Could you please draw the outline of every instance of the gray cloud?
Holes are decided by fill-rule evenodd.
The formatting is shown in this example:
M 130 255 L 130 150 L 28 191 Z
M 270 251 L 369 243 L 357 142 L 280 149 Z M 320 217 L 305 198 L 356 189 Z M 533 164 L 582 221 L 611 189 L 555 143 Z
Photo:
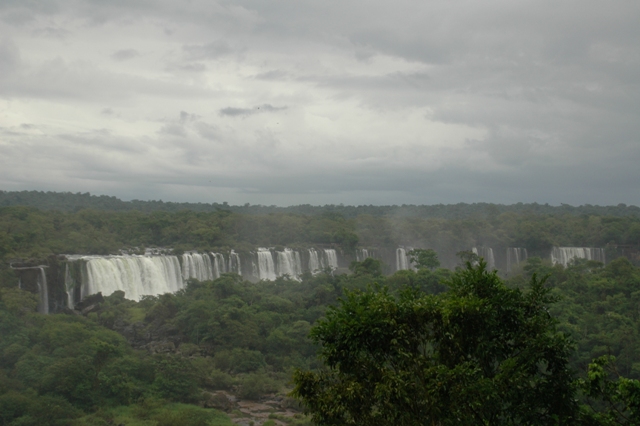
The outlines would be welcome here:
M 102 192 L 132 198 L 152 198 L 284 204 L 342 202 L 348 204 L 427 203 L 468 201 L 637 204 L 640 178 L 640 52 L 639 3 L 624 0 L 571 2 L 431 1 L 284 2 L 195 0 L 186 5 L 177 1 L 53 0 L 37 2 L 0 2 L 0 110 L 2 117 L 0 187 Z
M 0 75 L 5 76 L 5 78 L 17 70 L 20 62 L 20 53 L 18 47 L 11 40 L 7 39 L 2 39 L 0 42 Z
M 111 55 L 112 58 L 117 61 L 124 61 L 132 59 L 136 57 L 140 56 L 140 54 L 137 50 L 133 49 L 123 49 L 115 52 Z
M 225 40 L 219 40 L 205 44 L 191 45 L 187 45 L 183 46 L 183 49 L 191 60 L 214 59 L 234 53 L 236 51 Z
M 223 116 L 248 116 L 261 113 L 265 113 L 281 111 L 288 109 L 286 106 L 280 107 L 275 107 L 269 104 L 263 104 L 263 105 L 252 107 L 254 108 L 245 108 L 227 107 L 220 110 L 219 114 Z

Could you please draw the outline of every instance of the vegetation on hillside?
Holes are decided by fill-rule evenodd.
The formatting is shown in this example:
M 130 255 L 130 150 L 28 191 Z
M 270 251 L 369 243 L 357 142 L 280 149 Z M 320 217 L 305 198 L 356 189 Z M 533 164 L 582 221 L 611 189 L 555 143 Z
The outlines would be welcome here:
M 522 359 L 509 370 L 545 386 L 557 384 L 572 413 L 548 410 L 544 413 L 595 425 L 638 424 L 640 364 L 640 270 L 633 254 L 640 240 L 640 219 L 632 207 L 598 208 L 506 208 L 490 205 L 460 205 L 441 209 L 447 217 L 423 213 L 438 206 L 405 206 L 395 211 L 371 208 L 310 208 L 310 212 L 279 209 L 239 212 L 225 205 L 199 211 L 126 208 L 63 208 L 42 206 L 42 193 L 35 193 L 33 203 L 49 210 L 5 202 L 17 193 L 2 193 L 0 211 L 0 423 L 8 425 L 173 425 L 230 424 L 226 415 L 206 407 L 212 392 L 224 390 L 246 399 L 259 399 L 268 394 L 284 395 L 292 389 L 291 379 L 296 368 L 314 376 L 337 364 L 323 365 L 331 344 L 326 328 L 353 306 L 353 325 L 361 327 L 350 344 L 370 345 L 370 336 L 391 337 L 393 328 L 383 335 L 380 325 L 411 319 L 418 307 L 446 319 L 462 308 L 485 307 L 474 321 L 439 323 L 440 340 L 403 341 L 434 354 L 444 335 L 459 346 L 449 348 L 454 354 L 465 344 L 472 360 L 481 360 L 483 352 L 501 360 L 492 371 L 481 364 L 435 362 L 426 366 L 435 372 L 422 391 L 433 392 L 436 376 L 470 384 L 468 394 L 438 393 L 427 411 L 456 406 L 460 417 L 470 414 L 460 401 L 478 405 L 480 394 L 490 397 L 492 404 L 472 413 L 484 419 L 506 419 L 499 406 L 518 404 L 542 388 L 524 389 L 518 399 L 510 399 L 514 381 L 497 382 L 496 376 L 514 359 Z M 70 313 L 45 316 L 36 313 L 37 297 L 21 289 L 8 263 L 14 259 L 42 259 L 58 253 L 98 254 L 115 253 L 124 248 L 162 246 L 177 250 L 253 249 L 260 246 L 304 247 L 329 244 L 348 250 L 358 247 L 396 247 L 401 244 L 432 249 L 411 252 L 419 268 L 384 276 L 381 261 L 371 258 L 351 264 L 351 274 L 305 274 L 299 282 L 283 278 L 270 282 L 250 283 L 231 273 L 211 282 L 190 281 L 184 291 L 134 302 L 118 291 L 83 315 Z M 459 266 L 457 270 L 440 268 L 437 253 L 458 251 L 478 246 L 527 247 L 532 256 L 502 282 L 496 275 Z M 496 342 L 513 345 L 520 338 L 528 343 L 547 342 L 538 362 L 555 360 L 563 376 L 550 381 L 527 359 L 496 354 Z M 565 268 L 543 258 L 552 245 L 607 247 L 608 264 L 577 260 Z M 415 370 L 425 366 L 398 341 L 378 346 L 392 365 Z M 402 392 L 389 395 L 403 377 L 398 370 L 380 390 L 374 410 L 397 409 L 394 398 L 404 397 Z M 464 333 L 461 324 L 487 325 L 476 333 Z M 543 285 L 530 286 L 533 275 L 547 278 Z M 308 418 L 288 418 L 289 424 L 309 424 Z M 363 351 L 354 362 L 371 366 Z M 298 392 L 313 414 L 315 403 Z M 537 290 L 541 303 L 532 305 L 530 298 Z M 377 420 L 394 418 L 370 410 Z M 390 362 L 399 354 L 407 357 L 398 365 Z M 576 406 L 570 408 L 566 395 L 575 396 Z M 510 324 L 499 312 L 519 320 Z M 319 408 L 341 407 L 321 401 Z M 424 394 L 413 392 L 407 398 L 424 398 Z M 374 314 L 371 304 L 387 309 Z M 424 401 L 408 400 L 412 409 Z M 79 197 L 68 193 L 67 205 Z M 332 417 L 315 417 L 330 425 Z M 460 293 L 470 285 L 477 290 Z M 95 197 L 82 195 L 92 204 Z M 626 257 L 618 248 L 626 245 Z M 415 214 L 400 214 L 415 208 Z
M 453 219 L 486 219 L 505 213 L 545 215 L 560 215 L 632 216 L 640 218 L 640 207 L 622 204 L 611 206 L 584 205 L 576 207 L 565 204 L 558 206 L 536 203 L 507 205 L 487 203 L 462 203 L 446 205 L 388 205 L 384 206 L 364 205 L 357 206 L 345 205 L 326 205 L 322 206 L 302 205 L 283 207 L 245 204 L 241 206 L 230 205 L 226 202 L 192 203 L 164 202 L 160 200 L 144 201 L 140 200 L 124 201 L 112 196 L 98 196 L 86 193 L 29 191 L 0 191 L 0 206 L 28 206 L 48 210 L 71 212 L 87 209 L 105 211 L 126 211 L 135 210 L 148 213 L 153 212 L 178 212 L 184 210 L 199 212 L 212 212 L 224 210 L 251 215 L 280 214 L 292 214 L 310 216 L 330 213 L 337 214 L 346 218 L 354 218 L 361 215 Z
M 623 258 L 606 265 L 578 262 L 566 269 L 533 258 L 520 274 L 503 284 L 497 276 L 475 270 L 422 269 L 401 271 L 385 278 L 377 259 L 352 264 L 352 275 L 306 274 L 300 282 L 281 278 L 273 282 L 250 283 L 231 273 L 211 282 L 191 281 L 184 291 L 134 302 L 119 291 L 86 316 L 58 314 L 46 316 L 35 313 L 36 296 L 16 288 L 3 287 L 0 297 L 0 416 L 4 424 L 107 424 L 112 420 L 126 423 L 143 420 L 149 425 L 179 424 L 167 421 L 191 415 L 194 419 L 210 417 L 209 424 L 224 424 L 224 416 L 214 411 L 194 407 L 206 400 L 206 393 L 224 389 L 244 399 L 259 399 L 267 394 L 290 392 L 293 371 L 324 372 L 317 344 L 327 344 L 317 337 L 353 304 L 352 323 L 359 328 L 350 344 L 390 352 L 380 353 L 382 357 L 405 356 L 398 366 L 420 366 L 420 360 L 400 348 L 419 346 L 430 352 L 437 347 L 413 342 L 410 331 L 419 324 L 409 318 L 419 308 L 463 322 L 441 322 L 440 340 L 450 333 L 448 351 L 470 350 L 476 360 L 485 352 L 496 356 L 497 342 L 522 345 L 524 352 L 542 350 L 540 357 L 522 358 L 526 363 L 511 366 L 526 376 L 528 361 L 557 359 L 563 380 L 542 376 L 536 379 L 548 394 L 556 384 L 579 399 L 582 408 L 572 414 L 602 425 L 618 411 L 632 419 L 637 381 L 640 377 L 640 352 L 638 348 L 640 270 Z M 499 386 L 495 375 L 487 382 L 471 363 L 458 372 L 454 357 L 443 353 L 435 367 L 432 386 L 445 377 L 453 384 L 467 376 L 469 394 L 439 395 L 451 399 L 448 406 L 467 397 L 472 402 L 490 390 L 502 405 L 512 385 Z M 551 274 L 544 285 L 536 284 L 533 293 L 528 284 L 532 273 Z M 380 394 L 380 404 L 394 405 L 392 396 Z M 325 324 L 314 330 L 315 343 L 307 337 L 315 324 Z M 379 391 L 402 388 L 392 386 L 398 375 Z M 44 419 L 41 406 L 56 408 Z M 375 357 L 361 359 L 367 365 L 377 365 Z M 386 308 L 382 311 L 369 309 L 372 302 Z M 403 312 L 410 316 L 403 320 L 391 318 Z M 501 348 L 502 365 L 510 359 Z M 403 323 L 407 333 L 394 334 Z M 290 424 L 304 424 L 307 420 L 297 418 Z M 504 321 L 511 314 L 516 322 Z M 439 400 L 429 410 L 438 410 Z M 496 415 L 488 405 L 489 417 Z M 328 310 L 332 305 L 343 311 Z M 385 338 L 397 341 L 388 345 Z

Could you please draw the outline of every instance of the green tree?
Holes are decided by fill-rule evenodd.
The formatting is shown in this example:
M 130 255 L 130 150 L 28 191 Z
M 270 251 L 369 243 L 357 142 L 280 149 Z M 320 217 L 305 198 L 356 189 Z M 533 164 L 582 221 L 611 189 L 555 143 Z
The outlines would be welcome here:
M 382 265 L 381 261 L 368 257 L 364 261 L 360 262 L 355 261 L 350 264 L 349 268 L 354 274 L 358 276 L 365 275 L 370 275 L 374 277 L 378 277 L 382 276 Z
M 408 254 L 412 263 L 414 263 L 417 269 L 426 269 L 433 270 L 439 267 L 440 263 L 438 259 L 437 254 L 433 249 L 412 249 Z
M 532 425 L 571 424 L 577 411 L 573 377 L 567 366 L 572 346 L 566 337 L 555 330 L 555 323 L 546 310 L 552 301 L 542 281 L 532 277 L 529 292 L 507 288 L 495 273 L 488 272 L 482 259 L 476 267 L 467 262 L 467 268 L 454 274 L 448 282 L 449 292 L 438 295 L 428 295 L 408 288 L 397 300 L 385 289 L 347 292 L 346 298 L 312 329 L 311 338 L 322 346 L 321 353 L 327 368 L 319 372 L 297 371 L 294 376 L 294 394 L 319 425 L 486 425 L 505 424 Z
M 604 356 L 596 359 L 590 364 L 587 378 L 579 380 L 580 388 L 587 397 L 586 404 L 581 407 L 583 418 L 583 423 L 587 425 L 599 425 L 604 426 L 615 425 L 636 426 L 640 425 L 640 381 L 625 378 L 620 376 L 615 369 L 615 356 Z M 611 375 L 615 377 L 612 381 Z
M 164 398 L 170 399 L 175 401 L 190 402 L 197 399 L 197 382 L 195 379 L 195 371 L 192 365 L 184 358 L 175 356 L 167 356 L 158 359 L 156 365 L 156 375 L 153 386 L 159 395 Z

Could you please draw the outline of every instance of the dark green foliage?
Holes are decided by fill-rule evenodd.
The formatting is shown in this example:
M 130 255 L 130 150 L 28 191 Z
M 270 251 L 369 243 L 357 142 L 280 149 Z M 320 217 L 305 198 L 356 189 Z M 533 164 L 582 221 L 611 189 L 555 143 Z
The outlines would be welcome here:
M 573 388 L 566 382 L 567 341 L 553 330 L 553 318 L 559 319 L 558 329 L 574 339 L 577 349 L 570 357 L 570 365 L 581 378 L 581 394 L 572 394 L 582 405 L 579 424 L 630 424 L 637 415 L 637 380 L 640 376 L 640 271 L 620 254 L 615 245 L 636 245 L 640 242 L 640 219 L 638 207 L 569 206 L 462 204 L 451 206 L 297 206 L 292 208 L 139 202 L 124 203 L 112 197 L 93 197 L 88 194 L 0 193 L 0 220 L 0 424 L 128 424 L 128 419 L 175 424 L 200 424 L 213 413 L 169 402 L 197 400 L 197 388 L 231 390 L 251 399 L 283 388 L 293 368 L 315 371 L 307 378 L 332 380 L 315 356 L 318 347 L 306 337 L 314 324 L 343 294 L 343 289 L 364 291 L 350 294 L 355 312 L 375 327 L 369 331 L 356 316 L 341 318 L 356 331 L 345 344 L 347 349 L 361 343 L 360 352 L 344 362 L 344 367 L 372 367 L 375 377 L 363 387 L 338 389 L 351 395 L 339 401 L 339 391 L 329 396 L 327 408 L 358 402 L 359 414 L 387 424 L 403 424 L 404 417 L 383 417 L 383 409 L 399 407 L 407 413 L 424 412 L 446 424 L 446 415 L 507 425 L 517 415 L 522 424 L 564 421 L 561 410 Z M 491 273 L 462 279 L 465 272 L 437 268 L 437 259 L 428 249 L 414 253 L 418 270 L 401 271 L 386 278 L 379 260 L 368 259 L 352 266 L 353 275 L 305 274 L 301 283 L 286 278 L 252 285 L 233 273 L 203 284 L 192 280 L 183 292 L 131 302 L 120 293 L 112 294 L 90 319 L 59 315 L 44 317 L 35 313 L 37 297 L 17 288 L 17 277 L 8 268 L 9 260 L 18 257 L 40 259 L 55 253 L 110 253 L 126 247 L 173 246 L 176 253 L 192 249 L 249 251 L 260 245 L 306 247 L 316 244 L 337 244 L 347 252 L 359 244 L 372 248 L 405 245 L 434 248 L 440 253 L 454 253 L 474 246 L 527 247 L 532 255 L 519 275 L 510 276 L 505 289 Z M 168 329 L 177 340 L 175 353 L 154 356 L 133 350 L 121 336 L 103 327 L 118 329 L 134 323 L 142 324 L 142 334 Z M 576 261 L 566 269 L 543 260 L 552 245 L 601 246 L 607 245 L 607 266 L 594 262 Z M 530 285 L 533 275 L 548 276 L 546 284 L 558 302 L 549 305 L 546 317 L 546 290 Z M 602 361 L 591 362 L 601 356 L 616 356 L 616 376 Z M 365 290 L 376 283 L 390 290 L 376 295 Z M 389 376 L 390 366 L 406 368 L 409 373 Z M 422 332 L 412 336 L 405 330 L 423 324 Z M 336 422 L 344 420 L 345 410 L 332 411 Z M 442 258 L 443 264 L 453 267 L 457 259 Z M 464 284 L 472 278 L 482 284 L 475 287 Z M 404 334 L 392 334 L 393 327 L 404 327 Z M 426 398 L 426 405 L 414 405 L 415 398 Z M 558 404 L 545 412 L 540 407 L 553 402 Z M 417 349 L 421 357 L 407 356 Z M 353 392 L 367 397 L 360 402 Z M 394 353 L 408 355 L 394 360 Z M 39 206 L 47 212 L 23 205 Z
M 495 274 L 486 271 L 482 262 L 478 267 L 471 267 L 451 276 L 449 293 L 432 297 L 415 291 L 405 291 L 398 300 L 385 291 L 350 292 L 337 309 L 331 309 L 312 331 L 312 339 L 322 345 L 321 353 L 329 370 L 317 372 L 298 372 L 295 376 L 296 387 L 294 394 L 301 399 L 315 420 L 322 425 L 365 424 L 369 425 L 476 424 L 571 424 L 575 414 L 573 377 L 568 368 L 571 345 L 566 337 L 555 331 L 555 321 L 548 314 L 547 307 L 552 300 L 541 282 L 534 278 L 527 293 L 505 287 Z
M 587 378 L 579 381 L 580 386 L 586 397 L 587 404 L 583 405 L 583 423 L 589 425 L 617 425 L 636 426 L 640 425 L 640 381 L 621 377 L 615 369 L 615 357 L 609 356 L 603 356 L 593 361 L 589 366 Z
M 577 344 L 577 350 L 574 356 L 574 367 L 581 372 L 585 372 L 592 359 L 607 355 L 615 355 L 617 369 L 622 376 L 640 380 L 640 269 L 636 268 L 626 258 L 619 258 L 605 266 L 595 262 L 580 261 L 573 264 L 566 269 L 547 266 L 543 263 L 536 261 L 532 265 L 536 270 L 551 271 L 549 282 L 554 286 L 554 293 L 561 300 L 550 309 L 551 314 L 559 319 L 561 329 L 572 336 Z
M 187 402 L 192 402 L 197 400 L 197 395 L 198 389 L 195 375 L 196 371 L 188 360 L 179 356 L 164 356 L 157 359 L 156 364 L 156 375 L 152 386 L 158 395 L 164 398 L 176 401 Z
M 433 270 L 439 267 L 440 265 L 437 254 L 434 250 L 430 249 L 413 249 L 407 253 L 410 257 L 411 262 L 414 264 L 417 269 L 426 269 Z
M 255 205 L 232 206 L 225 203 L 183 203 L 133 200 L 125 202 L 115 197 L 105 196 L 97 196 L 85 193 L 27 191 L 13 192 L 0 190 L 0 206 L 31 206 L 46 210 L 55 210 L 72 212 L 87 209 L 107 211 L 123 211 L 136 210 L 146 212 L 175 212 L 186 210 L 201 212 L 230 212 L 257 215 L 280 213 L 311 215 L 320 215 L 331 219 L 342 218 L 351 218 L 361 215 L 458 219 L 472 217 L 487 219 L 506 213 L 552 215 L 608 215 L 617 217 L 640 216 L 640 208 L 623 204 L 615 206 L 601 206 L 585 205 L 576 207 L 565 204 L 557 207 L 539 203 L 506 205 L 483 203 L 444 205 L 390 205 L 384 206 L 364 205 L 360 206 L 330 205 L 320 206 L 302 205 L 286 207 Z
M 241 378 L 237 396 L 244 399 L 257 400 L 262 396 L 266 394 L 275 392 L 279 389 L 279 384 L 265 374 L 250 374 Z
M 370 257 L 360 262 L 356 261 L 352 262 L 349 268 L 356 276 L 360 276 L 364 275 L 369 276 L 375 278 L 382 276 L 382 265 L 380 261 Z

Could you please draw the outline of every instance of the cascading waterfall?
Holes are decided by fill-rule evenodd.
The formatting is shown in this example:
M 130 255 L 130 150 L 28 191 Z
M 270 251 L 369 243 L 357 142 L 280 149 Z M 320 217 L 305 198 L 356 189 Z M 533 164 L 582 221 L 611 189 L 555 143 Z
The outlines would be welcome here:
M 68 262 L 82 262 L 76 267 L 67 263 L 64 275 L 67 307 L 73 308 L 78 299 L 100 292 L 106 297 L 116 291 L 123 291 L 127 299 L 139 301 L 143 295 L 153 296 L 166 293 L 173 293 L 183 288 L 187 280 L 194 279 L 201 281 L 213 280 L 228 272 L 242 273 L 241 255 L 232 250 L 227 257 L 219 253 L 204 253 L 190 252 L 182 254 L 180 259 L 176 256 L 155 254 L 137 255 L 128 254 L 108 256 L 67 256 Z M 260 280 L 274 280 L 280 276 L 287 275 L 297 280 L 307 269 L 306 258 L 298 251 L 286 248 L 278 253 L 267 248 L 261 248 L 243 261 L 248 262 L 245 273 Z M 335 249 L 309 249 L 309 271 L 319 271 L 329 268 L 334 269 L 338 268 L 338 255 Z M 46 284 L 41 278 L 38 285 L 40 293 L 47 292 Z M 72 272 L 78 270 L 78 277 Z
M 472 250 L 473 253 L 484 259 L 487 264 L 487 269 L 491 271 L 491 270 L 495 269 L 495 259 L 494 254 L 492 248 L 482 247 L 476 248 L 478 247 L 473 247 Z
M 184 287 L 184 282 L 177 256 L 143 256 L 123 255 L 121 256 L 99 257 L 94 256 L 82 257 L 86 262 L 82 272 L 82 282 L 81 293 L 82 297 L 100 292 L 107 296 L 118 290 L 125 292 L 125 298 L 138 301 L 142 296 L 147 295 L 155 296 L 160 294 L 176 292 Z
M 367 249 L 356 249 L 356 260 L 357 262 L 361 262 L 365 260 L 367 258 L 372 257 Z
M 38 288 L 39 296 L 38 312 L 45 314 L 49 314 L 49 305 L 48 288 L 45 270 L 44 267 L 39 267 L 39 272 L 37 280 L 37 284 Z
M 294 251 L 290 249 L 285 248 L 284 252 L 277 252 L 277 260 L 278 266 L 277 270 L 278 276 L 282 276 L 286 274 L 292 278 L 297 279 L 302 273 L 302 267 L 300 258 L 299 253 Z
M 553 247 L 551 254 L 551 260 L 553 264 L 561 264 L 565 267 L 567 267 L 573 259 L 581 259 L 592 260 L 605 263 L 605 252 L 603 248 L 570 247 Z
M 227 272 L 226 267 L 225 259 L 223 254 L 217 253 L 211 253 L 212 258 L 214 279 L 218 278 L 223 274 Z
M 238 274 L 238 275 L 242 275 L 241 268 L 240 256 L 233 250 L 232 249 L 229 255 L 229 272 L 234 272 Z
M 309 271 L 312 273 L 316 273 L 324 269 L 324 265 L 322 264 L 322 260 L 321 256 L 319 256 L 317 251 L 313 248 L 312 248 L 308 250 L 309 252 Z
M 512 272 L 513 267 L 517 266 L 518 264 L 527 260 L 528 256 L 527 249 L 525 248 L 520 248 L 508 247 L 507 250 L 507 273 Z
M 44 267 L 30 267 L 24 269 L 39 269 L 32 279 L 37 278 L 37 290 L 40 297 L 39 311 L 45 313 L 66 305 L 71 309 L 79 299 L 100 292 L 107 296 L 118 290 L 124 291 L 126 299 L 139 300 L 142 296 L 176 292 L 183 288 L 187 279 L 213 280 L 228 272 L 244 273 L 249 280 L 274 280 L 278 277 L 286 274 L 296 280 L 307 270 L 316 273 L 327 268 L 336 269 L 339 265 L 338 252 L 334 249 L 309 248 L 306 253 L 286 248 L 282 251 L 260 248 L 249 256 L 241 255 L 232 250 L 226 255 L 219 253 L 185 253 L 180 257 L 151 253 L 144 255 L 92 256 L 67 256 L 68 263 L 64 271 L 64 288 L 61 296 L 64 300 L 49 301 L 49 290 Z M 603 248 L 565 247 L 554 247 L 551 253 L 552 262 L 566 267 L 575 258 L 606 262 Z M 507 273 L 512 272 L 518 264 L 525 261 L 528 256 L 526 248 L 507 248 Z M 405 270 L 413 268 L 407 253 L 411 247 L 397 247 L 396 252 L 396 270 Z M 489 270 L 495 269 L 494 251 L 487 247 L 473 247 L 472 251 L 485 259 Z M 370 249 L 356 249 L 355 254 L 357 261 L 363 261 L 374 254 Z M 30 281 L 31 288 L 35 291 L 34 283 Z
M 327 262 L 327 266 L 331 268 L 333 270 L 337 269 L 339 265 L 338 262 L 337 253 L 335 249 L 326 249 L 324 250 Z
M 396 270 L 408 270 L 409 268 L 409 261 L 406 252 L 407 251 L 403 248 L 397 248 L 396 251 Z
M 74 282 L 68 263 L 65 266 L 65 288 L 67 296 L 67 308 L 73 309 L 75 305 L 73 294 L 75 286 L 75 282 Z
M 257 252 L 258 262 L 258 278 L 261 280 L 275 280 L 277 277 L 272 254 L 270 250 L 265 248 L 259 248 Z
M 182 276 L 185 281 L 192 278 L 202 281 L 212 280 L 216 278 L 214 274 L 214 268 L 210 258 L 207 254 L 191 253 L 186 253 L 181 256 L 183 261 Z
M 258 278 L 259 280 L 259 270 L 257 258 L 257 254 L 256 253 L 254 257 L 252 254 L 251 261 L 251 266 L 252 276 Z
M 489 270 L 494 270 L 495 268 L 495 259 L 494 255 L 493 250 L 492 248 L 487 248 L 487 254 L 486 252 L 487 257 L 486 257 Z

